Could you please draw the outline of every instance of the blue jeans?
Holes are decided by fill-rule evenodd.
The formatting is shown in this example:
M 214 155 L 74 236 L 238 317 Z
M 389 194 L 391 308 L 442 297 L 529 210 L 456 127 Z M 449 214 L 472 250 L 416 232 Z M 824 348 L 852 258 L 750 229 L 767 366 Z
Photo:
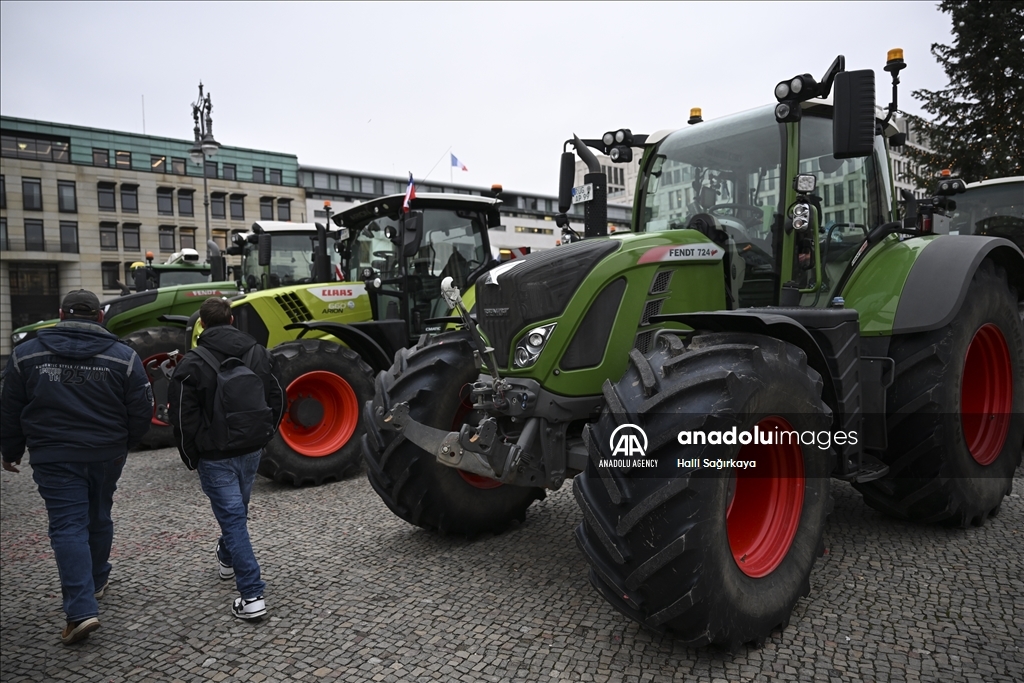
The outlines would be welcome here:
M 222 531 L 218 548 L 218 557 L 222 563 L 234 567 L 236 586 L 242 598 L 249 599 L 263 596 L 265 584 L 260 577 L 260 569 L 252 548 L 247 528 L 247 512 L 252 488 L 263 449 L 252 453 L 223 460 L 199 460 L 198 469 L 202 490 L 209 497 L 213 511 Z
M 33 477 L 46 506 L 49 522 L 49 535 L 61 581 L 64 611 L 69 621 L 78 621 L 98 615 L 98 604 L 93 593 L 106 584 L 111 568 L 109 557 L 113 536 L 112 510 L 114 492 L 126 460 L 126 455 L 109 461 L 84 463 L 44 463 L 32 465 Z

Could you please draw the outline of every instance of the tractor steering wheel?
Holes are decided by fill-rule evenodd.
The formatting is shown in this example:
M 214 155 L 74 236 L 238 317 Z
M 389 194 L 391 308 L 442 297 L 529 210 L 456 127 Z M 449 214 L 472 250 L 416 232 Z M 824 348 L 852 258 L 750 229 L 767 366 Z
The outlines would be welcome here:
M 742 221 L 747 227 L 761 227 L 763 220 L 763 212 L 760 207 L 742 204 L 725 203 L 727 204 L 718 204 L 706 210 L 713 216 L 722 216 L 735 218 Z

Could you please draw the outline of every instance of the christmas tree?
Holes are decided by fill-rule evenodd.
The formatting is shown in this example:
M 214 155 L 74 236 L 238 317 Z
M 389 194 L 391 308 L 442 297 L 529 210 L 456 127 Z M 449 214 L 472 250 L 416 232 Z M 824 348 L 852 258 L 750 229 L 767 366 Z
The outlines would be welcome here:
M 932 117 L 930 121 L 909 116 L 928 150 L 907 148 L 907 155 L 920 165 L 920 175 L 908 175 L 919 187 L 930 189 L 935 185 L 934 172 L 948 168 L 968 182 L 1004 176 L 1024 175 L 1024 1 L 944 0 L 939 6 L 940 11 L 950 14 L 952 21 L 953 45 L 933 43 L 930 50 L 947 74 L 949 85 L 942 90 L 914 90 L 913 96 Z

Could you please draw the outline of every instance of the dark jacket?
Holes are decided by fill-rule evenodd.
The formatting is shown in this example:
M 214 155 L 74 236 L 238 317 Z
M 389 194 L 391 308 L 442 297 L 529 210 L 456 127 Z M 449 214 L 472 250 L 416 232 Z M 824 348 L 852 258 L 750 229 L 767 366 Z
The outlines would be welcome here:
M 218 451 L 211 448 L 208 434 L 213 412 L 217 372 L 195 352 L 191 350 L 177 366 L 171 379 L 168 394 L 170 419 L 181 458 L 192 470 L 200 459 L 219 460 L 246 454 L 252 450 Z M 257 343 L 251 336 L 229 325 L 221 325 L 205 330 L 198 339 L 198 345 L 212 352 L 219 362 L 230 356 L 240 358 Z M 279 424 L 284 406 L 284 394 L 274 372 L 274 357 L 261 346 L 254 356 L 251 369 L 263 382 L 266 401 L 272 412 L 275 428 Z
M 100 462 L 123 456 L 148 432 L 153 414 L 153 397 L 150 384 L 137 353 L 98 323 L 81 320 L 66 320 L 49 329 L 41 330 L 36 338 L 15 347 L 5 369 L 0 410 L 2 421 L 0 447 L 4 461 L 13 462 L 21 458 L 27 445 L 31 464 L 59 462 Z

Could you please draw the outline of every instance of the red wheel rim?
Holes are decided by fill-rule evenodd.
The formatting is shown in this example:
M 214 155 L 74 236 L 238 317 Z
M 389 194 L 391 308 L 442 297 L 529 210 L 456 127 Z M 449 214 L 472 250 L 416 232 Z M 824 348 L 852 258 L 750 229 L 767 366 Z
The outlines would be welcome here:
M 764 577 L 776 569 L 788 553 L 799 527 L 804 497 L 805 482 L 802 450 L 799 443 L 775 443 L 779 432 L 793 430 L 788 421 L 781 417 L 773 416 L 762 420 L 756 425 L 760 437 L 771 436 L 772 444 L 753 443 L 742 446 L 736 459 L 757 462 L 756 467 L 735 471 L 734 491 L 726 511 L 726 520 L 729 543 L 737 565 L 744 574 L 753 578 Z
M 314 371 L 302 375 L 289 384 L 286 390 L 289 408 L 299 399 L 317 401 L 323 410 L 322 417 L 314 424 L 305 426 L 293 420 L 290 411 L 286 412 L 279 431 L 287 445 L 302 455 L 310 457 L 321 457 L 334 453 L 348 442 L 355 430 L 359 420 L 359 405 L 355 392 L 346 380 L 329 371 Z
M 496 480 L 483 476 L 457 469 L 457 471 L 464 481 L 476 488 L 484 490 L 488 490 L 500 487 L 502 483 Z M 452 427 L 452 431 L 460 429 L 467 417 L 473 410 L 472 405 L 467 398 L 463 398 L 453 420 Z
M 995 461 L 1003 448 L 1009 427 L 1009 420 L 1012 401 L 1012 369 L 1008 346 L 1000 329 L 992 324 L 985 324 L 975 334 L 969 346 L 964 363 L 961 397 L 961 420 L 965 442 L 974 460 L 984 467 Z

